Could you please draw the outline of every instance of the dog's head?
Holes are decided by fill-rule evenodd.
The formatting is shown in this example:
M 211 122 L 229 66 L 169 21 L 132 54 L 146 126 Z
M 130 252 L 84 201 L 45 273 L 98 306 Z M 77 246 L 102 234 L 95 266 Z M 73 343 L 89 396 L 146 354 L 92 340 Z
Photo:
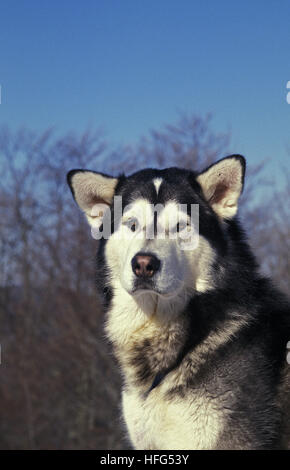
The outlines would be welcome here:
M 71 170 L 68 175 L 68 182 L 76 201 L 86 216 L 92 228 L 92 235 L 102 243 L 106 262 L 112 281 L 134 297 L 154 292 L 161 297 L 169 299 L 184 291 L 207 291 L 213 284 L 212 268 L 218 252 L 221 256 L 227 245 L 226 226 L 228 220 L 234 217 L 237 211 L 238 200 L 243 188 L 245 165 L 244 157 L 237 155 L 224 158 L 200 173 L 174 168 L 161 170 L 145 169 L 126 177 L 122 175 L 117 178 L 100 173 L 84 170 Z

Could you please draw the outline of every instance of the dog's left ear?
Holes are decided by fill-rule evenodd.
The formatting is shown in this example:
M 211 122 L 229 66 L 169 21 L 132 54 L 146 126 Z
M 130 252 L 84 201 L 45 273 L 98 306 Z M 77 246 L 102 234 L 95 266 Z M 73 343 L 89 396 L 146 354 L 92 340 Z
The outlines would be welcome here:
M 246 163 L 245 159 L 240 155 L 232 155 L 223 159 L 212 165 L 198 175 L 197 180 L 201 187 L 205 198 L 211 206 L 214 211 L 221 217 L 226 219 L 230 219 L 236 214 L 238 207 L 238 200 L 243 188 Z

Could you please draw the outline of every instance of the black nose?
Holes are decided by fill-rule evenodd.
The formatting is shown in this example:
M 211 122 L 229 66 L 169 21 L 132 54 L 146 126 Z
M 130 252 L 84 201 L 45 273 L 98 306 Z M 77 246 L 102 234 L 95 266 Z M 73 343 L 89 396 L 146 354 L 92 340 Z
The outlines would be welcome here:
M 159 270 L 160 266 L 160 260 L 154 255 L 150 254 L 138 254 L 133 257 L 131 262 L 133 271 L 137 277 L 150 278 Z

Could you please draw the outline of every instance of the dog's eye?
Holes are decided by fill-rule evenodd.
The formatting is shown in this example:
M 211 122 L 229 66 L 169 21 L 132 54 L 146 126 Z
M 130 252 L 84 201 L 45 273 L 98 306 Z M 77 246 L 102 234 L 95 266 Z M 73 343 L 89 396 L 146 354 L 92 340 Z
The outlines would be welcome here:
M 125 225 L 133 232 L 134 232 L 138 230 L 138 225 L 139 227 L 137 219 L 130 219 L 126 221 L 125 220 L 124 225 Z
M 178 233 L 185 229 L 187 227 L 187 223 L 183 222 L 178 222 L 176 228 L 176 232 Z

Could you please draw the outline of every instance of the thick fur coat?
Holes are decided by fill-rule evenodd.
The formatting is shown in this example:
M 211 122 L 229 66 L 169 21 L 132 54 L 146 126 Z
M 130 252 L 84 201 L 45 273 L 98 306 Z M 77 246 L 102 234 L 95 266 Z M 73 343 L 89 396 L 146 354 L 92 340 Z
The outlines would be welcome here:
M 84 212 L 93 228 L 100 231 L 107 221 L 110 227 L 110 236 L 100 239 L 97 257 L 97 285 L 106 313 L 106 333 L 114 348 L 123 376 L 122 411 L 129 438 L 135 449 L 263 449 L 286 448 L 290 446 L 289 420 L 290 416 L 290 367 L 286 360 L 286 345 L 290 338 L 289 303 L 269 280 L 261 275 L 236 215 L 239 197 L 243 188 L 245 169 L 245 159 L 237 154 L 221 160 L 201 173 L 175 168 L 161 170 L 145 169 L 126 178 L 123 174 L 118 178 L 85 170 L 72 170 L 67 177 L 76 202 Z M 198 229 L 194 235 L 198 240 L 191 249 L 181 249 L 181 232 L 193 225 L 189 207 L 198 207 Z M 188 208 L 182 214 L 184 226 L 175 223 L 176 239 L 169 239 L 173 214 L 177 214 L 182 203 Z M 114 195 L 120 198 L 122 211 L 117 214 L 113 201 Z M 161 239 L 156 236 L 159 221 L 164 228 L 165 237 Z M 145 228 L 152 224 L 153 238 L 145 237 Z M 150 208 L 159 204 L 161 208 L 157 215 Z M 139 215 L 145 213 L 150 215 L 144 219 Z

